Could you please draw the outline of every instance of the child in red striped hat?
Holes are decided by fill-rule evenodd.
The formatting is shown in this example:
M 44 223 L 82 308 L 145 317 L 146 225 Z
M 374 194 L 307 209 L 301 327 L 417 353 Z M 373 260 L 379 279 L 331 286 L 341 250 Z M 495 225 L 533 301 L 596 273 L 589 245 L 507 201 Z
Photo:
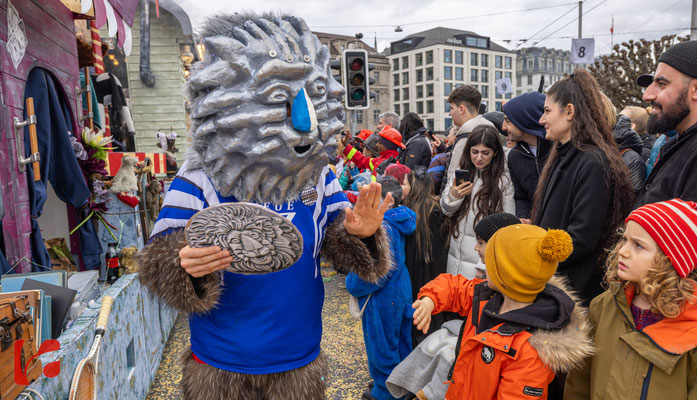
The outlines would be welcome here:
M 695 281 L 697 262 L 697 203 L 674 199 L 667 201 L 644 205 L 631 213 L 627 218 L 622 240 L 617 244 L 608 257 L 605 279 L 609 288 L 590 303 L 589 315 L 597 351 L 581 369 L 567 377 L 564 399 L 678 399 L 697 398 L 697 285 Z

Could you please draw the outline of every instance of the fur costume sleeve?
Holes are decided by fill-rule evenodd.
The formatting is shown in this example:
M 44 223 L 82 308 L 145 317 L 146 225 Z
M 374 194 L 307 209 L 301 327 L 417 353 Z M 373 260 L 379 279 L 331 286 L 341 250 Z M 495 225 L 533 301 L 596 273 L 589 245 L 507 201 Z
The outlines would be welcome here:
M 149 288 L 151 292 L 179 311 L 186 313 L 206 313 L 216 306 L 220 296 L 220 272 L 213 273 L 196 279 L 190 275 L 181 267 L 178 253 L 187 244 L 183 228 L 154 238 L 138 253 L 137 258 L 141 283 Z
M 327 229 L 321 253 L 338 269 L 354 273 L 364 281 L 372 283 L 377 283 L 379 279 L 387 275 L 391 269 L 393 264 L 389 241 L 385 228 L 381 226 L 372 237 L 361 239 L 348 233 L 343 225 L 345 213 L 341 212 Z

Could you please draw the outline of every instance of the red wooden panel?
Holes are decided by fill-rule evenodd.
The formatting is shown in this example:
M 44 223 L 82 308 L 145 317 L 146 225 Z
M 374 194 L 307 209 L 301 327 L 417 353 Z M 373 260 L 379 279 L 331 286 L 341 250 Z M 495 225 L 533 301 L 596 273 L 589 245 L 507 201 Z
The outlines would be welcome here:
M 74 23 L 71 12 L 59 2 L 60 7 L 68 12 L 70 16 L 70 24 L 67 26 L 56 20 L 48 11 L 29 0 L 15 1 L 11 2 L 17 10 L 25 26 L 25 31 L 31 28 L 42 34 L 45 39 L 58 45 L 65 49 L 75 53 L 77 52 L 74 28 Z M 26 50 L 28 51 L 32 47 L 32 43 L 30 39 Z M 46 6 L 56 0 L 49 0 L 45 1 Z
M 4 21 L 0 25 L 0 40 L 4 41 L 5 43 L 7 40 L 7 12 L 5 7 L 0 6 L 0 21 Z M 4 1 L 0 0 L 0 3 L 4 3 L 2 2 Z
M 34 5 L 44 10 L 45 14 L 49 15 L 68 30 L 74 31 L 74 22 L 73 13 L 59 0 L 30 0 L 32 1 L 25 0 L 11 0 L 13 5 L 19 10 L 19 4 L 15 3 L 22 3 L 23 7 L 28 5 L 33 1 Z M 20 10 L 20 16 L 24 17 Z M 25 24 L 27 23 L 25 19 Z

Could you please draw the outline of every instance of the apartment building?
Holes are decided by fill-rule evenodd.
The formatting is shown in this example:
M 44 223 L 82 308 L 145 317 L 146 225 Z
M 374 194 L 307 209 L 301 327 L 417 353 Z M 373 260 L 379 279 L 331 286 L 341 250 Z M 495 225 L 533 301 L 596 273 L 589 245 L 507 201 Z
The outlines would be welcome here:
M 557 49 L 542 47 L 531 47 L 517 50 L 516 72 L 518 85 L 516 91 L 516 95 L 528 92 L 539 90 L 541 80 L 544 76 L 543 93 L 547 91 L 551 85 L 562 78 L 564 74 L 569 74 L 573 72 L 576 67 L 583 67 L 583 65 L 576 65 L 569 62 L 571 52 Z
M 482 93 L 482 102 L 486 104 L 489 111 L 500 110 L 504 102 L 512 97 L 511 93 L 501 95 L 496 92 L 496 79 L 510 78 L 514 92 L 518 82 L 515 73 L 516 54 L 493 42 L 490 38 L 468 31 L 439 27 L 410 35 L 398 41 L 392 42 L 387 55 L 391 69 L 389 88 L 391 107 L 396 113 L 402 115 L 410 111 L 415 112 L 421 116 L 427 128 L 436 131 L 446 131 L 452 125 L 447 98 L 453 89 L 464 84 L 472 85 Z

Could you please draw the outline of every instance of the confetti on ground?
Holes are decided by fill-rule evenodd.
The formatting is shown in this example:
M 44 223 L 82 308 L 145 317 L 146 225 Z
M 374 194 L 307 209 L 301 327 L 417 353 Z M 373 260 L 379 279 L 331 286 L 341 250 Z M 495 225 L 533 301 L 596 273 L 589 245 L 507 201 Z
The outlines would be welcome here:
M 327 400 L 360 400 L 363 392 L 367 389 L 367 384 L 370 380 L 362 331 L 361 321 L 351 317 L 348 312 L 349 293 L 339 285 L 344 282 L 344 276 L 336 275 L 337 279 L 331 278 L 323 278 L 325 285 L 325 299 L 323 311 L 323 327 L 322 348 L 329 358 L 329 365 Z M 181 400 L 182 396 L 179 387 L 181 376 L 179 357 L 181 353 L 189 344 L 188 320 L 185 316 L 179 315 L 168 340 L 158 369 L 146 400 Z M 332 276 L 336 273 L 332 270 Z

